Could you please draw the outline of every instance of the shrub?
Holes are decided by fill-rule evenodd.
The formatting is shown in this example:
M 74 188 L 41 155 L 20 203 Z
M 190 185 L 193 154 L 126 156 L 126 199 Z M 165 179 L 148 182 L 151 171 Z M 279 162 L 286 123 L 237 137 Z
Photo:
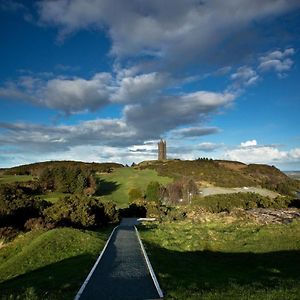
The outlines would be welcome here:
M 19 231 L 17 230 L 13 227 L 9 226 L 10 227 L 4 227 L 0 228 L 0 240 L 3 240 L 5 242 L 11 241 L 13 239 L 18 235 Z
M 115 204 L 109 203 L 103 203 L 99 200 L 95 198 L 82 196 L 83 197 L 75 196 L 68 196 L 58 201 L 53 205 L 45 210 L 44 213 L 47 222 L 52 222 L 56 224 L 56 225 L 71 226 L 83 228 L 99 227 L 104 225 L 108 223 L 113 223 L 118 221 L 118 213 L 116 209 Z
M 137 188 L 132 188 L 129 192 L 128 194 L 129 198 L 129 202 L 132 202 L 136 200 L 144 198 L 143 197 L 143 195 L 141 190 Z
M 17 227 L 22 228 L 24 224 L 27 220 L 31 218 L 35 218 L 41 216 L 44 209 L 49 206 L 49 203 L 43 200 L 37 200 L 30 196 L 26 195 L 22 188 L 17 184 L 10 185 L 0 185 L 0 226 L 13 226 Z
M 213 213 L 218 213 L 224 211 L 229 212 L 236 208 L 246 209 L 250 209 L 258 207 L 263 208 L 287 208 L 291 200 L 291 199 L 287 197 L 278 197 L 274 199 L 270 199 L 269 197 L 265 197 L 255 193 L 234 193 L 232 194 L 222 194 L 207 196 L 203 198 L 199 198 L 193 202 L 199 206 L 204 208 Z
M 149 201 L 154 201 L 159 202 L 160 198 L 160 184 L 156 181 L 151 181 L 148 185 L 146 189 L 146 199 Z

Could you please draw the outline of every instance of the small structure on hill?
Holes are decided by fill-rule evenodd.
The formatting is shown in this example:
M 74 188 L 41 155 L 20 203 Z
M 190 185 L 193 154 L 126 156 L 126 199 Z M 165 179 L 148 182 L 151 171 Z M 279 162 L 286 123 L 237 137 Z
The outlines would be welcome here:
M 166 143 L 166 141 L 161 139 L 159 143 L 158 144 L 158 159 L 159 161 L 166 160 L 167 158 Z

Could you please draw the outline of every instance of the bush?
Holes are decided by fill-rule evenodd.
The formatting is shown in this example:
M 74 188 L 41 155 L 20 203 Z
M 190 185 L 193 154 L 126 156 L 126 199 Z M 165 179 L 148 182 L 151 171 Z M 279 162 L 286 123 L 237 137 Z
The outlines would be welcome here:
M 87 170 L 83 170 L 79 168 L 66 167 L 58 167 L 51 169 L 45 168 L 41 174 L 39 181 L 41 186 L 46 190 L 55 190 L 64 193 L 82 193 L 88 188 L 93 188 L 93 194 L 95 191 L 95 180 L 92 172 Z
M 148 185 L 146 189 L 146 199 L 149 201 L 154 201 L 159 202 L 160 198 L 160 184 L 156 181 L 151 181 Z
M 143 194 L 141 190 L 137 188 L 132 188 L 129 192 L 128 194 L 129 198 L 129 202 L 134 202 L 132 201 L 138 200 L 143 198 Z
M 83 197 L 75 196 L 68 196 L 58 201 L 53 205 L 45 210 L 44 213 L 47 222 L 52 222 L 56 224 L 56 225 L 71 226 L 82 228 L 100 227 L 108 223 L 113 223 L 118 221 L 118 213 L 116 209 L 115 204 L 109 203 L 103 203 L 99 200 L 95 198 L 82 196 Z
M 43 200 L 37 200 L 30 196 L 28 196 L 18 184 L 14 184 L 10 185 L 0 185 L 0 226 L 13 226 L 17 227 L 22 228 L 27 220 L 31 218 L 35 218 L 41 216 L 44 209 L 49 206 L 49 203 Z
M 244 209 L 261 208 L 274 208 L 278 209 L 283 208 L 287 208 L 291 200 L 290 198 L 286 197 L 278 197 L 274 199 L 270 199 L 269 197 L 265 197 L 255 193 L 235 193 L 231 194 L 222 194 L 207 196 L 203 198 L 199 198 L 193 202 L 199 206 L 204 208 L 213 213 L 217 213 L 225 211 L 229 212 L 236 208 Z
M 13 227 L 9 226 L 10 227 L 4 227 L 0 228 L 0 240 L 3 240 L 4 242 L 8 242 L 15 238 L 18 234 L 20 232 Z

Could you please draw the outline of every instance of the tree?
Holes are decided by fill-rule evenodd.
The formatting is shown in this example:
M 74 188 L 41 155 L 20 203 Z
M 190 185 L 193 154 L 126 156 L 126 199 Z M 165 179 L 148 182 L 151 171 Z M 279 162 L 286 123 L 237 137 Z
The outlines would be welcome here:
M 66 225 L 84 228 L 97 227 L 113 222 L 118 222 L 118 213 L 116 209 L 115 204 L 109 203 L 103 203 L 99 200 L 95 198 L 91 197 L 80 196 L 76 195 L 77 196 L 68 196 L 58 201 L 44 211 L 44 214 L 48 222 L 52 222 L 58 225 Z

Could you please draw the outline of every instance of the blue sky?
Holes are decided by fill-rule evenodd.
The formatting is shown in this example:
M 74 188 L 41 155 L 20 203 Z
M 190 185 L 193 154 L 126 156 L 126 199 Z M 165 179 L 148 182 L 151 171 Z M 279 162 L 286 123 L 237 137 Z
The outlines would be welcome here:
M 156 143 L 159 138 L 167 138 L 169 157 L 187 159 L 202 157 L 237 160 L 247 163 L 265 163 L 274 165 L 284 170 L 300 170 L 300 139 L 299 122 L 300 100 L 300 2 L 296 0 L 210 1 L 183 0 L 151 1 L 129 0 L 18 1 L 0 0 L 0 58 L 0 168 L 38 161 L 67 159 L 99 162 L 110 161 L 129 163 L 156 158 Z

